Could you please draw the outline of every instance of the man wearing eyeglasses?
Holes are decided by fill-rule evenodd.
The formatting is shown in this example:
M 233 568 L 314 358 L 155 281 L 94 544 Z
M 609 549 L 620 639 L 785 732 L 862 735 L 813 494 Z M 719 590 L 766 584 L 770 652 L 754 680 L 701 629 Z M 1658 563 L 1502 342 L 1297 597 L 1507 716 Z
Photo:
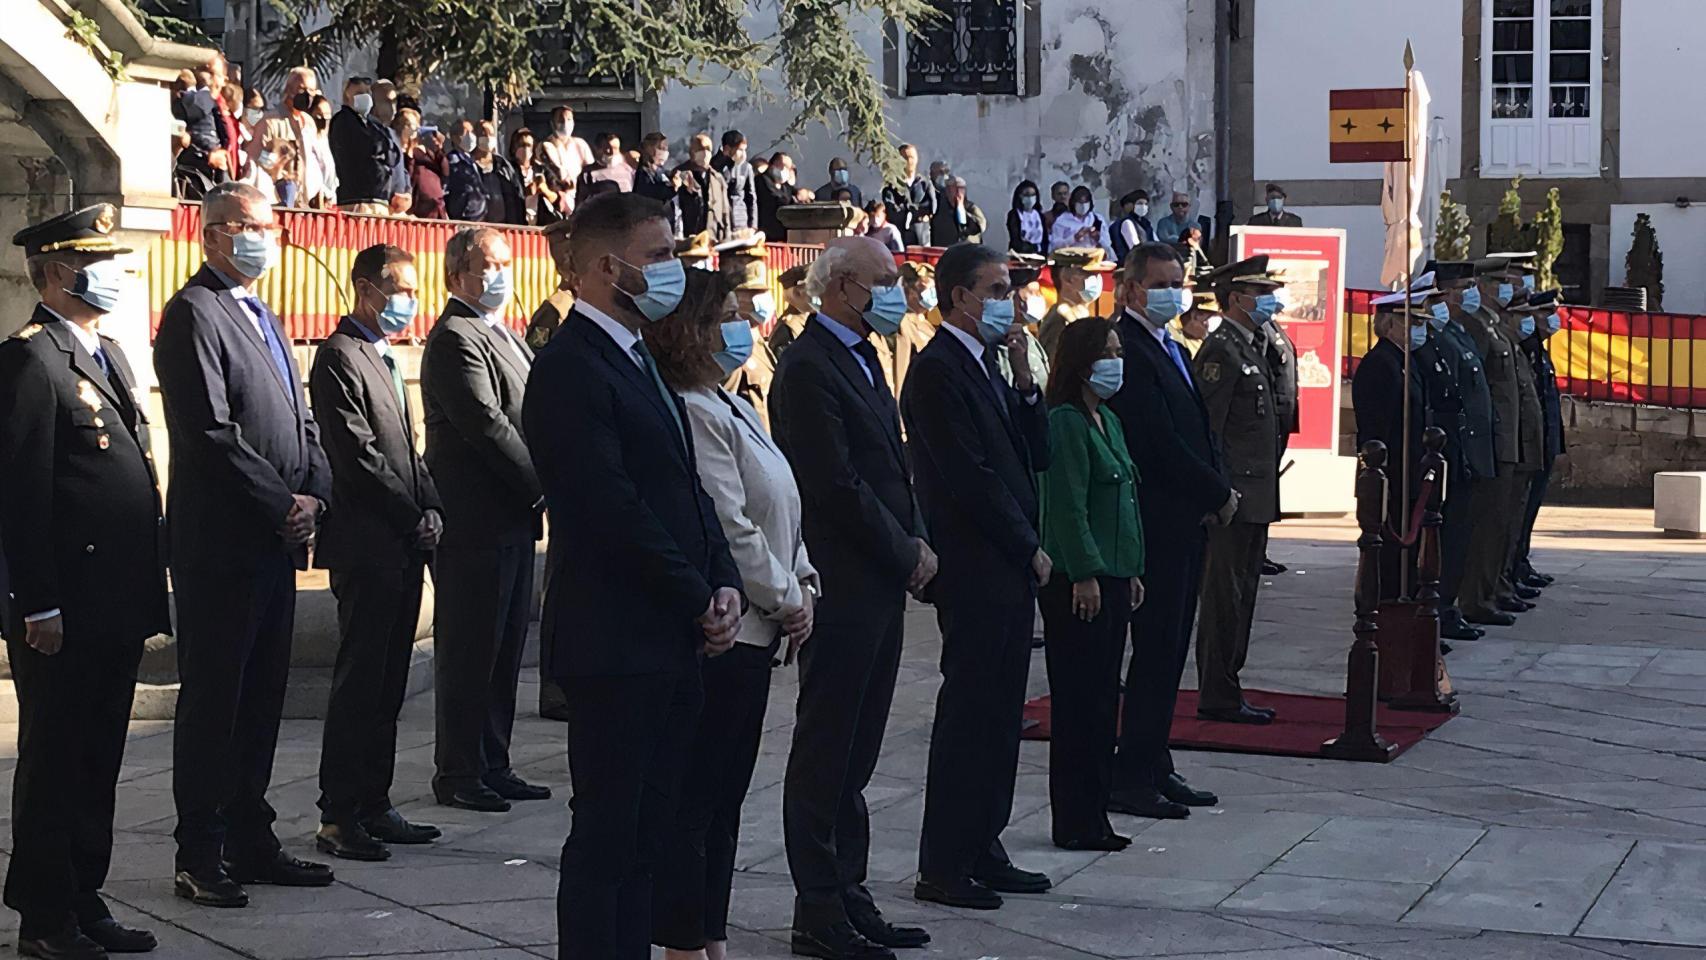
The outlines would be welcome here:
M 308 549 L 330 494 L 330 471 L 303 391 L 300 373 L 278 318 L 254 293 L 257 282 L 279 261 L 279 232 L 266 197 L 252 186 L 230 181 L 211 190 L 203 200 L 202 242 L 207 262 L 164 308 L 153 354 L 169 433 L 172 469 L 166 511 L 176 604 L 180 682 L 173 755 L 173 785 L 177 816 L 176 894 L 202 906 L 246 906 L 245 883 L 323 887 L 334 880 L 330 869 L 285 854 L 272 828 L 276 813 L 266 800 L 287 680 L 294 615 L 296 570 L 306 569 Z
M 1155 224 L 1155 237 L 1158 242 L 1176 245 L 1186 233 L 1187 228 L 1197 223 L 1196 218 L 1190 216 L 1191 201 L 1188 195 L 1182 192 L 1174 192 L 1169 206 L 1170 212 Z

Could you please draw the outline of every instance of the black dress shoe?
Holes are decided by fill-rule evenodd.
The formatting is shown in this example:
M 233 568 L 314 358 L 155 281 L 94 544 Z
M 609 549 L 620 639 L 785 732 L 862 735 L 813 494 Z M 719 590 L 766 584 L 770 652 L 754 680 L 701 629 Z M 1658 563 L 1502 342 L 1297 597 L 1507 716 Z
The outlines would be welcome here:
M 126 927 L 109 917 L 87 924 L 81 924 L 80 929 L 85 936 L 99 945 L 108 953 L 144 953 L 156 949 L 158 942 L 154 934 L 146 930 Z
M 1517 598 L 1524 601 L 1533 601 L 1539 598 L 1542 594 L 1542 590 L 1518 582 L 1514 589 L 1514 593 Z
M 1110 812 L 1157 819 L 1183 819 L 1191 816 L 1189 807 L 1168 799 L 1155 790 L 1144 792 L 1116 792 L 1110 797 L 1108 808 Z
M 508 812 L 511 808 L 510 802 L 481 783 L 459 789 L 449 790 L 435 790 L 435 799 L 439 805 L 470 810 L 479 812 L 498 813 Z
M 1516 618 L 1512 614 L 1498 611 L 1469 611 L 1464 614 L 1464 618 L 1471 623 L 1495 626 L 1510 626 L 1515 624 Z M 1460 639 L 1455 636 L 1451 639 Z
M 297 887 L 321 887 L 331 885 L 336 878 L 328 865 L 296 859 L 280 849 L 272 859 L 248 864 L 228 863 L 224 866 L 231 878 L 241 884 L 252 884 Z
M 957 908 L 980 910 L 997 910 L 1005 903 L 998 894 L 969 878 L 962 877 L 945 880 L 929 880 L 921 878 L 915 883 L 914 894 L 915 899 Z
M 895 955 L 887 948 L 871 942 L 854 929 L 850 923 L 839 922 L 826 927 L 791 931 L 791 950 L 794 955 L 818 958 L 822 960 L 895 960 Z
M 1529 574 L 1518 578 L 1517 585 L 1534 589 L 1542 589 L 1551 585 L 1551 578 L 1542 579 L 1539 575 L 1533 574 Z
M 1054 845 L 1059 848 L 1072 851 L 1088 851 L 1119 852 L 1129 847 L 1132 841 L 1130 838 L 1111 832 L 1096 838 L 1054 838 Z
M 1044 873 L 1024 870 L 1009 862 L 986 865 L 975 870 L 972 878 L 976 884 L 998 893 L 1025 894 L 1040 894 L 1052 888 L 1052 882 Z
M 1449 609 L 1440 616 L 1440 635 L 1447 639 L 1463 641 L 1473 641 L 1481 638 L 1484 632 L 1471 625 L 1464 620 L 1460 612 L 1454 609 Z
M 1500 597 L 1495 599 L 1494 606 L 1500 611 L 1513 614 L 1526 612 L 1533 609 L 1535 605 L 1513 597 Z
M 1244 701 L 1242 705 L 1244 709 L 1253 712 L 1267 715 L 1268 717 L 1273 718 L 1277 716 L 1277 711 L 1272 708 L 1250 704 L 1248 701 Z
M 924 947 L 932 941 L 929 933 L 921 927 L 889 924 L 877 911 L 866 912 L 849 912 L 849 920 L 856 932 L 870 942 L 886 948 L 914 949 Z
M 1209 807 L 1219 804 L 1219 798 L 1211 792 L 1194 789 L 1178 773 L 1173 773 L 1161 784 L 1160 793 L 1165 799 L 1189 807 Z
M 354 824 L 346 825 L 323 823 L 317 833 L 315 840 L 316 848 L 322 852 L 341 859 L 372 862 L 389 860 L 391 851 L 359 825 Z
M 1449 655 L 1452 651 L 1452 647 L 1447 643 L 1442 640 L 1439 645 L 1439 648 L 1442 655 Z
M 1288 568 L 1283 564 L 1277 562 L 1270 559 L 1264 558 L 1262 568 L 1262 574 L 1269 576 L 1285 573 Z
M 1197 709 L 1197 719 L 1220 722 L 1264 725 L 1273 722 L 1273 715 L 1252 710 L 1247 705 L 1241 704 L 1236 708 Z
M 409 822 L 394 807 L 379 816 L 363 821 L 361 825 L 372 838 L 382 843 L 408 845 L 431 843 L 442 836 L 442 832 L 437 826 Z
M 199 905 L 227 908 L 238 908 L 247 906 L 249 899 L 247 893 L 237 881 L 233 880 L 222 866 L 207 870 L 179 871 L 174 878 L 174 889 L 177 896 Z
M 22 956 L 40 958 L 44 960 L 104 960 L 107 954 L 100 944 L 77 930 L 72 929 L 48 937 L 38 938 L 26 938 L 20 935 L 17 941 L 17 953 Z
M 528 783 L 517 776 L 511 771 L 503 771 L 498 773 L 487 774 L 484 781 L 485 786 L 503 799 L 511 801 L 529 801 L 549 799 L 553 794 L 549 787 Z

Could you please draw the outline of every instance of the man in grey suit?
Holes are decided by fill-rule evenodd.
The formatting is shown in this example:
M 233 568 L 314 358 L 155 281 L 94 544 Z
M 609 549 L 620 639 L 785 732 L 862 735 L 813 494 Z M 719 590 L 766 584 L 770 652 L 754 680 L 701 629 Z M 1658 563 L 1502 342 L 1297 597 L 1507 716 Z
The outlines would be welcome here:
M 307 549 L 331 491 L 330 472 L 288 343 L 275 314 L 251 290 L 278 261 L 278 230 L 268 198 L 252 186 L 231 181 L 208 192 L 202 204 L 202 239 L 206 263 L 164 308 L 153 353 L 172 453 L 166 515 L 177 613 L 177 646 L 180 686 L 174 731 L 173 787 L 177 813 L 176 893 L 201 905 L 246 906 L 245 883 L 328 886 L 334 878 L 326 866 L 299 861 L 284 852 L 272 828 L 277 815 L 266 799 L 289 670 L 297 571 L 306 567 Z
M 390 802 L 398 717 L 404 699 L 420 607 L 425 564 L 443 529 L 440 498 L 418 450 L 400 361 L 387 339 L 406 330 L 417 314 L 417 273 L 411 253 L 382 243 L 359 252 L 352 266 L 353 309 L 316 351 L 308 385 L 333 473 L 332 502 L 314 561 L 328 570 L 338 609 L 340 637 L 323 737 L 320 771 L 322 824 L 316 840 L 320 850 L 347 859 L 374 861 L 389 858 L 388 844 L 428 843 L 441 835 L 436 826 L 408 823 Z
M 421 375 L 426 437 L 425 459 L 443 501 L 446 524 L 435 561 L 435 652 L 436 734 L 434 794 L 440 804 L 487 812 L 506 812 L 511 801 L 549 798 L 549 788 L 523 782 L 511 768 L 508 754 L 523 643 L 530 616 L 535 543 L 541 535 L 542 493 L 522 432 L 522 405 L 533 352 L 503 322 L 511 296 L 510 247 L 499 230 L 476 226 L 454 234 L 445 251 L 446 284 L 451 295 L 424 346 Z

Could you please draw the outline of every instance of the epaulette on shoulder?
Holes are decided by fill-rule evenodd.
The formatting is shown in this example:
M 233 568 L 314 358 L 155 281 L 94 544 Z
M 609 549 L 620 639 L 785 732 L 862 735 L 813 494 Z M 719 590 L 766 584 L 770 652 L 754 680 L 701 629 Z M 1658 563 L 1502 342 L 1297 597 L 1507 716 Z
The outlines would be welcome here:
M 11 338 L 21 340 L 27 340 L 33 337 L 43 329 L 42 325 L 38 323 L 30 323 L 15 333 Z

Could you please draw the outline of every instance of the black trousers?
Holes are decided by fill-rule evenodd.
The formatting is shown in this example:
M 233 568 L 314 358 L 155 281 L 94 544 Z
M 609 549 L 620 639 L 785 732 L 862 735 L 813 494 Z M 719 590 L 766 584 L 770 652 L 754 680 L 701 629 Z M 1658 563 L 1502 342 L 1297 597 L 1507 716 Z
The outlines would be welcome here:
M 674 827 L 666 843 L 653 882 L 652 943 L 683 951 L 703 949 L 708 942 L 728 940 L 727 921 L 743 806 L 757 760 L 769 694 L 772 653 L 766 648 L 739 642 L 727 652 L 704 662 L 701 672 L 704 690 L 704 706 L 688 756 L 686 776 L 681 786 Z
M 1470 537 L 1473 527 L 1473 507 L 1476 486 L 1491 480 L 1470 479 L 1460 472 L 1453 476 L 1441 509 L 1441 574 L 1439 588 L 1441 612 L 1457 606 L 1469 553 Z
M 1533 475 L 1528 492 L 1521 534 L 1513 560 L 1512 569 L 1513 574 L 1518 576 L 1533 572 L 1533 567 L 1530 556 L 1533 532 L 1540 509 L 1544 501 L 1552 474 L 1552 466 L 1550 461 L 1547 466 Z
M 1200 709 L 1237 709 L 1244 700 L 1239 675 L 1246 661 L 1254 611 L 1268 540 L 1269 525 L 1236 521 L 1208 531 L 1203 584 L 1201 591 L 1196 644 Z
M 535 553 L 531 541 L 491 548 L 439 547 L 434 565 L 435 603 L 435 697 L 436 733 L 434 789 L 441 792 L 463 788 L 510 769 L 509 747 L 514 721 L 519 674 L 530 611 Z
M 1114 832 L 1106 812 L 1112 785 L 1119 713 L 1120 665 L 1130 618 L 1130 579 L 1098 577 L 1102 605 L 1099 614 L 1087 623 L 1071 611 L 1072 584 L 1058 575 L 1040 590 L 1039 601 L 1045 628 L 1045 652 L 1050 694 L 1050 744 L 1049 777 L 1053 838 L 1056 843 L 1097 839 Z
M 1178 529 L 1146 522 L 1148 557 L 1144 579 L 1146 600 L 1131 616 L 1132 655 L 1128 664 L 1114 787 L 1115 791 L 1142 791 L 1157 789 L 1175 771 L 1168 742 L 1179 683 L 1188 654 L 1202 576 L 1206 536 L 1200 527 Z
M 863 792 L 876 768 L 892 700 L 901 654 L 905 605 L 905 593 L 897 588 L 890 596 L 827 594 L 817 609 L 812 639 L 800 649 L 796 720 L 784 782 L 783 811 L 786 854 L 796 890 L 794 928 L 816 927 L 844 920 L 849 912 L 875 911 L 874 903 L 865 885 L 869 847 L 869 816 Z
M 560 960 L 649 960 L 652 928 L 653 875 L 674 826 L 678 793 L 700 715 L 703 693 L 699 668 L 670 673 L 567 678 L 561 681 L 568 698 L 568 761 L 573 785 L 571 830 L 562 848 L 557 906 Z
M 324 730 L 319 777 L 321 789 L 319 803 L 323 822 L 344 825 L 377 817 L 392 808 L 389 792 L 394 774 L 398 715 L 405 697 L 422 594 L 424 561 L 417 560 L 399 568 L 367 567 L 331 571 L 330 583 L 337 602 L 340 636 Z
M 1506 536 L 1499 574 L 1500 596 L 1514 598 L 1517 579 L 1513 573 L 1518 556 L 1518 550 L 1523 548 L 1527 526 L 1530 496 L 1538 471 L 1530 467 L 1520 467 L 1515 471 L 1505 524 Z
M 37 938 L 63 932 L 73 923 L 89 924 L 111 915 L 98 893 L 107 878 L 112 849 L 116 783 L 120 772 L 142 643 L 68 632 L 61 650 L 51 657 L 38 653 L 19 637 L 8 641 L 7 648 L 19 706 L 17 759 L 13 779 L 11 860 L 5 877 L 4 902 L 21 916 L 20 937 Z
M 281 849 L 272 827 L 277 814 L 266 800 L 288 677 L 296 595 L 295 570 L 287 554 L 265 557 L 252 569 L 174 567 L 177 618 L 176 639 L 180 680 L 173 742 L 173 784 L 178 820 L 176 831 L 178 869 L 199 870 L 215 866 L 221 858 L 236 863 L 264 861 Z
M 989 861 L 1007 862 L 998 840 L 1008 824 L 1014 792 L 1036 607 L 1032 596 L 1004 597 L 981 594 L 937 597 L 937 616 L 942 636 L 941 671 L 944 679 L 937 697 L 930 744 L 919 862 L 920 876 L 934 881 L 968 877 Z

